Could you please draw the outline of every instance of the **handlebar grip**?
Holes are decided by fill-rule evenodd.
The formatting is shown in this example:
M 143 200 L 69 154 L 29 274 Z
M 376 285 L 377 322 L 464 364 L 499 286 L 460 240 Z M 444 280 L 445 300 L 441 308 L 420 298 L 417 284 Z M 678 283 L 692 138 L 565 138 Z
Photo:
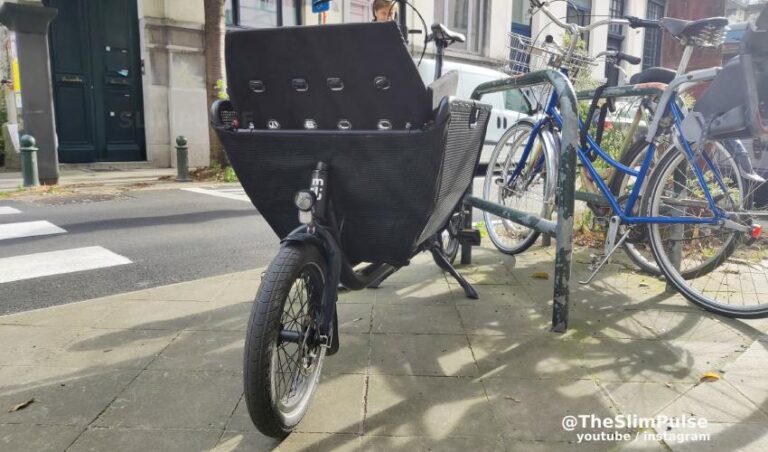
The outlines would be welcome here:
M 660 28 L 660 23 L 656 20 L 643 19 L 633 16 L 627 16 L 625 17 L 629 22 L 629 26 L 632 28 Z
M 616 57 L 618 61 L 622 60 L 626 61 L 632 65 L 636 65 L 641 63 L 641 58 L 621 52 L 618 52 Z

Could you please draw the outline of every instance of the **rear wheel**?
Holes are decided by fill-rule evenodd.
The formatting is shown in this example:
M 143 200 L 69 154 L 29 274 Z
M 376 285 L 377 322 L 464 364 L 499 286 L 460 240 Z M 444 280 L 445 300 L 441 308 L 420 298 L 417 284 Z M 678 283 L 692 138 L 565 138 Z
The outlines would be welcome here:
M 543 133 L 539 132 L 531 142 L 528 154 L 523 158 L 533 130 L 533 124 L 526 122 L 519 122 L 504 133 L 492 153 L 485 177 L 482 199 L 548 219 L 552 209 L 556 176 L 550 173 L 553 169 L 549 149 Z M 488 212 L 484 212 L 484 219 L 489 238 L 499 251 L 508 254 L 522 253 L 535 243 L 540 234 L 538 231 L 497 216 Z
M 752 197 L 740 176 L 730 153 L 696 153 L 693 163 L 675 146 L 662 158 L 649 184 L 645 212 L 651 216 L 683 217 L 691 220 L 715 217 L 694 170 L 698 167 L 717 208 L 725 213 L 727 221 L 711 224 L 654 224 L 649 227 L 650 242 L 658 264 L 668 281 L 690 301 L 710 311 L 730 317 L 755 318 L 768 316 L 768 241 L 758 233 L 757 225 L 768 226 L 764 213 L 753 209 Z M 704 160 L 705 155 L 710 159 L 712 166 Z
M 320 343 L 316 319 L 320 308 L 324 286 L 325 263 L 315 246 L 303 244 L 289 244 L 282 247 L 264 275 L 251 312 L 246 337 L 244 363 L 244 387 L 245 399 L 250 416 L 254 424 L 263 434 L 277 438 L 282 438 L 288 435 L 306 413 L 311 397 L 317 386 L 326 350 Z
M 442 231 L 438 233 L 437 242 L 439 249 L 447 259 L 449 263 L 453 264 L 457 256 L 460 246 L 459 238 L 458 234 L 461 229 L 464 216 L 462 213 L 454 212 L 445 227 Z M 442 261 L 434 257 L 433 253 L 433 258 L 436 264 L 442 269 L 447 271 L 448 269 Z

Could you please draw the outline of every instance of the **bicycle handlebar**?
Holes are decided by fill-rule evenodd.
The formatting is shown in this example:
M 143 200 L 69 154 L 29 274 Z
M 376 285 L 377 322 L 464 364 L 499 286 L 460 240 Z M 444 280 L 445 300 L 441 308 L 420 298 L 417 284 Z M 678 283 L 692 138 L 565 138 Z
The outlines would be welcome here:
M 601 26 L 614 24 L 619 25 L 631 25 L 630 20 L 623 18 L 613 18 L 600 20 L 585 26 L 581 26 L 574 24 L 565 23 L 551 12 L 547 7 L 547 0 L 530 0 L 531 5 L 543 12 L 559 27 L 569 31 L 573 35 L 583 32 L 588 32 L 596 28 Z
M 625 16 L 625 19 L 629 21 L 629 26 L 634 29 L 635 28 L 660 28 L 660 23 L 658 20 L 654 20 L 644 19 L 633 16 Z

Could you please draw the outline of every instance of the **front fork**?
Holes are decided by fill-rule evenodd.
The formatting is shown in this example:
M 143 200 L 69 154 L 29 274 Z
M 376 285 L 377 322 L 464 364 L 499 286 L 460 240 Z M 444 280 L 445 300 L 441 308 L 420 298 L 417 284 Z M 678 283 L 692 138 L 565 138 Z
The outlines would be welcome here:
M 328 348 L 327 355 L 334 354 L 338 349 L 339 344 L 337 331 L 334 331 L 333 319 L 337 318 L 336 311 L 336 303 L 338 299 L 338 288 L 341 276 L 342 252 L 334 233 L 334 223 L 330 209 L 328 187 L 328 165 L 319 161 L 313 171 L 309 190 L 301 190 L 296 196 L 295 202 L 299 210 L 299 220 L 302 224 L 282 240 L 282 244 L 295 243 L 302 243 L 317 247 L 324 258 L 325 264 L 324 284 L 320 308 L 317 312 L 316 322 L 318 330 L 317 340 L 321 346 Z M 334 327 L 338 331 L 338 324 Z

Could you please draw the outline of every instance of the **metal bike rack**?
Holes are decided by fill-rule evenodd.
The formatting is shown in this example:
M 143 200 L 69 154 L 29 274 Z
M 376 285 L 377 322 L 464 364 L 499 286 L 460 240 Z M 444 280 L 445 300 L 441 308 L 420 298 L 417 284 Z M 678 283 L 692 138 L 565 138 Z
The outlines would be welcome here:
M 568 78 L 557 70 L 547 69 L 496 81 L 484 83 L 478 86 L 471 96 L 473 100 L 479 100 L 485 94 L 510 90 L 516 90 L 526 87 L 548 83 L 552 85 L 559 98 L 560 110 L 563 121 L 555 198 L 557 206 L 557 218 L 556 222 L 514 209 L 505 207 L 473 196 L 469 193 L 464 200 L 465 205 L 477 208 L 532 228 L 546 234 L 554 234 L 556 238 L 556 252 L 552 324 L 552 331 L 561 333 L 567 331 L 570 294 L 571 261 L 572 255 L 576 167 L 576 154 L 579 144 L 578 106 L 574 89 Z M 471 263 L 471 249 L 462 247 L 462 263 Z M 467 220 L 471 222 L 471 214 Z

